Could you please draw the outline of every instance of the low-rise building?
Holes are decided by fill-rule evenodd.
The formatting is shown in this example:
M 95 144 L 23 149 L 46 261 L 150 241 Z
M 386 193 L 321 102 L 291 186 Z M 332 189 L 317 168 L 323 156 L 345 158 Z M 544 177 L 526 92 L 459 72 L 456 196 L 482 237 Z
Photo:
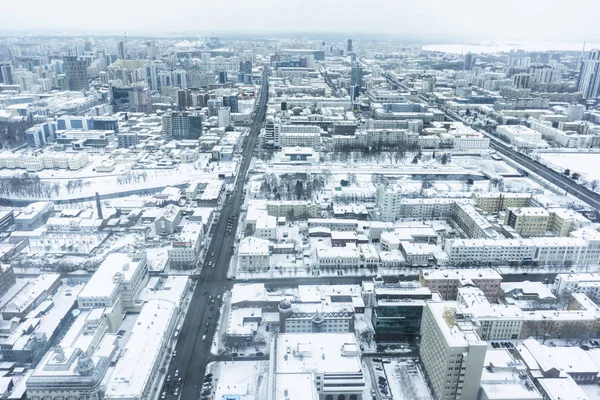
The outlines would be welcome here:
M 145 253 L 133 254 L 113 253 L 108 255 L 98 268 L 79 295 L 77 299 L 79 307 L 83 309 L 88 309 L 102 307 L 110 310 L 109 324 L 113 330 L 120 324 L 123 310 L 137 310 L 136 301 L 139 294 L 146 284 L 148 277 L 148 267 Z
M 319 400 L 343 399 L 350 400 L 363 400 L 363 393 L 365 389 L 365 378 L 363 373 L 359 346 L 353 333 L 286 333 L 276 335 L 272 346 L 270 366 L 271 370 L 268 394 L 267 400 L 284 400 L 288 399 Z
M 115 366 L 109 378 L 106 382 L 105 395 L 105 400 L 145 400 L 152 397 L 154 382 L 164 358 L 171 346 L 171 338 L 174 332 L 178 313 L 178 308 L 173 302 L 165 300 L 150 300 L 143 307 L 132 330 L 121 357 Z
M 270 245 L 268 240 L 254 237 L 246 237 L 240 241 L 238 252 L 238 268 L 243 271 L 265 271 L 269 270 L 270 250 Z
M 493 303 L 497 302 L 499 294 L 502 276 L 492 269 L 446 269 L 444 270 L 436 270 L 429 272 L 420 272 L 419 276 L 419 280 L 423 286 L 427 287 L 432 291 L 437 291 L 446 300 L 453 300 L 457 299 L 459 287 L 474 286 L 482 290 L 488 301 Z
M 168 249 L 169 265 L 174 268 L 194 268 L 198 259 L 200 252 L 200 247 L 203 237 L 203 232 L 204 232 L 202 224 L 190 223 L 183 227 L 182 231 L 177 235 L 177 239 L 173 241 Z

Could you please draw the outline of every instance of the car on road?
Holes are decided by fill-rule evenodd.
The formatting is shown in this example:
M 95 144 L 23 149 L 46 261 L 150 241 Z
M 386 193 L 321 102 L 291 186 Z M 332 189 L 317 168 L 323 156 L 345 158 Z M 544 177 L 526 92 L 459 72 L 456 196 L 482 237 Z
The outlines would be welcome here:
M 210 322 L 207 322 L 206 325 L 206 327 L 209 327 L 210 326 Z M 212 310 L 211 309 L 211 311 L 212 311 Z
M 202 337 L 202 341 L 206 341 L 207 337 L 208 336 L 204 335 Z
M 171 381 L 171 377 L 169 374 L 166 379 L 167 382 L 170 382 Z
M 177 351 L 175 350 L 173 350 L 172 355 L 172 357 L 176 357 L 177 353 Z
M 203 295 L 207 295 L 208 291 L 206 289 L 203 293 Z
M 179 370 L 177 369 L 174 374 L 175 377 L 178 377 L 179 375 Z
M 212 319 L 212 313 L 210 313 L 208 317 L 210 319 Z
M 204 330 L 204 334 L 207 334 L 209 330 L 210 329 L 206 328 Z
M 201 395 L 203 396 L 207 396 L 211 394 L 211 391 L 210 390 L 206 390 L 202 392 Z
M 165 391 L 163 391 L 160 398 L 162 399 L 166 399 L 167 395 L 167 392 Z

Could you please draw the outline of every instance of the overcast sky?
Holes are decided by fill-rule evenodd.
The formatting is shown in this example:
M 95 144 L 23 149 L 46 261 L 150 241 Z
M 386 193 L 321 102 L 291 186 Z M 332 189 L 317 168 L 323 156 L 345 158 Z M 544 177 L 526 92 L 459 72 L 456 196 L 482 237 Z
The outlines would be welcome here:
M 427 38 L 478 40 L 535 40 L 570 41 L 597 40 L 600 35 L 600 0 L 502 0 L 498 1 L 482 0 L 144 0 L 105 0 L 95 1 L 73 0 L 1 0 L 0 15 L 0 31 L 12 30 L 25 32 L 30 29 L 60 31 L 79 31 L 105 33 L 121 33 L 125 31 L 130 35 L 170 32 L 217 34 L 227 32 L 253 33 L 258 32 L 315 32 L 370 33 L 413 38 Z

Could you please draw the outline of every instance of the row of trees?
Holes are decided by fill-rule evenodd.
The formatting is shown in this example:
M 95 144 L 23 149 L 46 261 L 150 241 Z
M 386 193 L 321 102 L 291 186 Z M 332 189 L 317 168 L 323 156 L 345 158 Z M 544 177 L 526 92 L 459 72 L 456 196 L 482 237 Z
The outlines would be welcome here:
M 266 174 L 260 188 L 261 195 L 270 199 L 279 200 L 312 200 L 315 193 L 322 190 L 331 178 L 331 171 L 326 171 L 325 173 L 316 175 L 310 174 L 303 174 L 299 175 L 295 174 L 285 175 L 278 176 L 274 174 Z
M 373 161 L 377 162 L 382 161 L 387 158 L 391 164 L 393 161 L 398 162 L 402 160 L 408 153 L 415 153 L 420 151 L 420 146 L 416 143 L 410 143 L 403 141 L 397 144 L 391 144 L 384 141 L 380 141 L 369 146 L 364 146 L 359 144 L 351 145 L 344 145 L 335 147 L 334 151 L 329 153 L 332 161 L 341 161 L 345 162 L 351 159 L 356 159 L 360 158 L 369 161 Z
M 148 178 L 148 174 L 145 172 L 137 173 L 127 172 L 127 173 L 118 177 L 117 180 L 118 184 L 123 185 L 133 183 L 131 182 L 137 183 L 141 181 L 146 182 Z
M 27 173 L 23 173 L 23 174 L 7 177 L 0 178 L 0 194 L 16 196 L 40 198 L 48 198 L 54 193 L 58 195 L 60 191 L 60 186 L 56 183 L 50 183 L 44 182 L 36 175 L 31 175 Z

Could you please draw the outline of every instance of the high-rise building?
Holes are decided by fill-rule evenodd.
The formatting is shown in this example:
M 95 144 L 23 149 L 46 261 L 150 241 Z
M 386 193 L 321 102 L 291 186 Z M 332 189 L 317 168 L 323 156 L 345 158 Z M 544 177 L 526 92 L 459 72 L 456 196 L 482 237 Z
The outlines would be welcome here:
M 513 77 L 513 85 L 518 88 L 529 88 L 530 86 L 531 79 L 531 75 L 527 73 L 518 73 L 520 74 L 515 74 Z
M 127 55 L 126 52 L 125 44 L 123 41 L 119 41 L 118 44 L 117 55 L 118 59 L 122 59 L 123 60 L 127 58 L 126 55 Z
M 146 43 L 147 49 L 147 54 L 148 58 L 152 59 L 156 59 L 157 57 L 157 49 L 156 42 L 153 40 Z
M 348 54 L 354 53 L 353 52 L 353 43 L 352 39 L 348 39 L 347 44 L 347 50 Z
M 218 118 L 219 128 L 225 128 L 230 126 L 231 124 L 231 111 L 230 107 L 220 107 L 218 111 Z
M 14 83 L 12 75 L 12 66 L 11 62 L 7 61 L 3 62 L 0 62 L 0 84 L 11 85 L 15 84 Z
M 145 66 L 146 74 L 146 81 L 151 90 L 158 91 L 160 88 L 160 81 L 159 81 L 157 72 L 157 68 L 156 64 L 149 64 Z
M 227 72 L 225 71 L 219 71 L 218 76 L 218 80 L 219 84 L 223 84 L 227 83 Z
M 435 399 L 441 400 L 472 399 L 477 398 L 487 347 L 487 343 L 478 336 L 476 324 L 468 313 L 463 313 L 458 303 L 454 301 L 444 302 L 429 301 L 426 305 L 423 313 L 421 329 L 421 360 Z
M 469 52 L 465 55 L 464 66 L 464 70 L 471 70 L 474 68 L 476 61 L 475 55 Z
M 167 112 L 162 118 L 162 130 L 165 135 L 177 139 L 198 139 L 202 133 L 202 116 L 196 112 Z
M 585 111 L 585 106 L 580 104 L 571 104 L 568 106 L 567 113 L 568 121 L 579 121 L 583 120 L 584 115 Z
M 173 71 L 173 86 L 178 87 L 182 89 L 186 89 L 187 87 L 187 75 L 186 71 L 182 69 L 178 69 L 178 70 Z
M 358 86 L 359 88 L 363 86 L 363 71 L 361 66 L 356 63 L 352 66 L 351 71 L 351 76 L 350 85 L 353 86 Z
M 588 58 L 581 63 L 578 85 L 578 90 L 583 92 L 583 99 L 592 99 L 600 97 L 600 49 L 594 49 L 589 53 Z
M 67 56 L 63 58 L 63 62 L 65 73 L 68 83 L 69 90 L 79 91 L 88 90 L 89 86 L 87 74 L 87 67 L 85 61 L 81 61 L 75 56 Z

